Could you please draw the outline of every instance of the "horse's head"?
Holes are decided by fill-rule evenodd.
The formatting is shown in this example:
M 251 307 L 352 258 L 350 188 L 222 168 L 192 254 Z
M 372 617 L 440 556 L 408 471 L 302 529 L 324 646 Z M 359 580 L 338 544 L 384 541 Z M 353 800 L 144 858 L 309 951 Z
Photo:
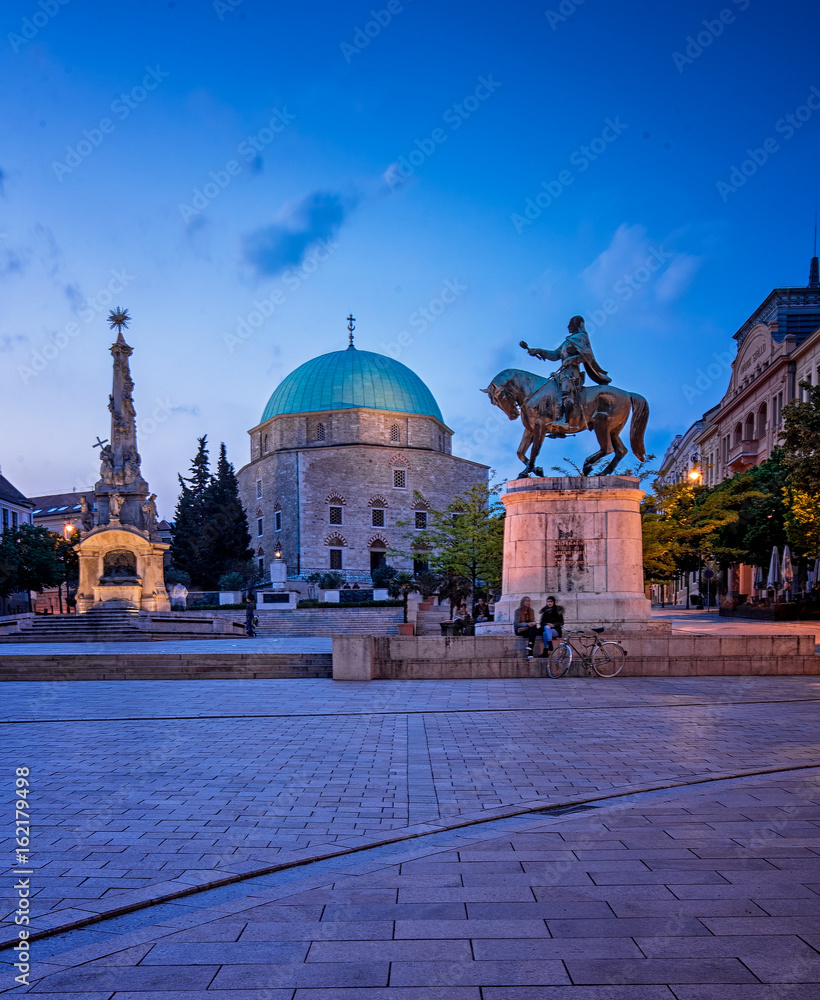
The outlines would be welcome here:
M 497 384 L 493 380 L 489 385 L 487 389 L 482 389 L 489 397 L 492 403 L 502 409 L 511 421 L 516 419 L 520 416 L 519 406 L 514 393 L 508 383 Z

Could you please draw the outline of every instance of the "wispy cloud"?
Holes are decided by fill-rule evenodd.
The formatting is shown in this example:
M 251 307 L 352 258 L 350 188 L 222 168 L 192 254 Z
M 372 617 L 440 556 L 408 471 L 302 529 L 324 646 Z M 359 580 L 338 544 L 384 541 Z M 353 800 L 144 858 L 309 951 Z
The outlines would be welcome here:
M 296 203 L 286 207 L 274 223 L 248 234 L 243 240 L 243 257 L 259 277 L 269 278 L 277 275 L 288 267 L 297 266 L 303 261 L 311 245 L 320 240 L 332 239 L 338 232 L 344 221 L 360 202 L 359 195 L 343 195 L 337 192 L 315 191 Z
M 0 353 L 5 352 L 12 351 L 17 344 L 24 343 L 29 339 L 21 334 L 5 334 L 0 336 Z

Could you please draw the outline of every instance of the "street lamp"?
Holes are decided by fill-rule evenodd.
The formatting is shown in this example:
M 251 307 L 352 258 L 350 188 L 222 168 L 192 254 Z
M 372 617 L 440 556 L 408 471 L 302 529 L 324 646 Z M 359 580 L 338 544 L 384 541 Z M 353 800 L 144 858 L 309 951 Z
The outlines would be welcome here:
M 688 474 L 688 478 L 693 484 L 699 482 L 702 478 L 702 472 L 697 469 L 693 468 Z
M 64 526 L 64 537 L 69 540 L 75 529 L 72 523 L 68 522 Z

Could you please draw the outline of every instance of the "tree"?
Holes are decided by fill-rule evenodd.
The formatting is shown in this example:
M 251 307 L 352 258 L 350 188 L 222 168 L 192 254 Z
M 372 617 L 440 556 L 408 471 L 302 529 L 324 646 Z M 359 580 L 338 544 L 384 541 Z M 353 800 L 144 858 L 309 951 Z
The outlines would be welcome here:
M 181 491 L 175 514 L 170 553 L 174 569 L 188 573 L 192 582 L 197 585 L 205 585 L 205 579 L 211 575 L 211 568 L 206 563 L 203 547 L 202 527 L 205 519 L 208 489 L 211 479 L 206 435 L 198 439 L 198 451 L 191 464 L 191 475 L 186 478 L 178 476 Z
M 794 400 L 782 409 L 783 430 L 780 436 L 784 450 L 783 462 L 787 470 L 789 486 L 810 495 L 816 493 L 820 479 L 820 385 L 814 386 L 807 382 L 800 381 L 800 386 L 810 397 L 806 400 Z
M 216 587 L 221 576 L 228 572 L 240 573 L 250 581 L 252 552 L 246 514 L 239 498 L 238 486 L 233 466 L 228 460 L 225 445 L 221 444 L 216 476 L 211 475 L 206 435 L 198 439 L 198 452 L 192 461 L 190 477 L 179 476 L 181 491 L 176 510 L 172 539 L 171 556 L 174 570 L 189 574 L 192 584 L 208 589 Z
M 23 523 L 16 528 L 6 529 L 0 536 L 0 597 L 19 592 L 29 593 L 29 607 L 31 591 L 42 593 L 46 588 L 57 586 L 65 579 L 64 563 L 59 557 L 60 547 L 65 543 L 61 536 L 43 527 Z
M 228 461 L 225 444 L 221 443 L 216 475 L 206 488 L 205 521 L 203 527 L 204 539 L 208 543 L 209 560 L 213 565 L 213 572 L 217 577 L 227 573 L 246 572 L 253 556 L 247 517 L 239 496 L 238 485 L 233 465 Z
M 456 496 L 444 510 L 428 511 L 428 527 L 422 532 L 414 531 L 406 537 L 411 540 L 411 551 L 398 554 L 417 558 L 420 552 L 427 554 L 431 570 L 450 579 L 461 578 L 469 582 L 469 594 L 474 594 L 480 584 L 491 590 L 500 587 L 503 559 L 504 508 L 497 498 L 502 486 L 483 483 L 472 486 Z
M 689 574 L 699 569 L 704 556 L 713 554 L 724 567 L 742 558 L 742 551 L 727 530 L 738 523 L 742 506 L 766 495 L 755 487 L 754 478 L 747 472 L 711 488 L 686 481 L 656 487 L 654 495 L 647 497 L 642 506 L 642 522 L 644 541 L 644 567 L 646 578 L 658 582 L 671 579 L 675 574 L 686 574 L 688 592 Z
M 406 572 L 398 572 L 388 581 L 388 592 L 391 598 L 396 599 L 401 599 L 403 603 L 403 620 L 406 625 L 408 621 L 408 601 L 410 594 L 417 590 L 417 585 L 411 574 Z

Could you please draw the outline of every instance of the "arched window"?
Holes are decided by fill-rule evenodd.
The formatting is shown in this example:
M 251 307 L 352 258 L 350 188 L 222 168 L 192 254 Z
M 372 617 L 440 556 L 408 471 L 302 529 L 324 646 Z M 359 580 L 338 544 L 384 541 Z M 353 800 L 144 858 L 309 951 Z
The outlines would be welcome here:
M 758 438 L 764 437 L 767 431 L 767 404 L 764 402 L 760 407 L 758 411 Z
M 749 413 L 746 419 L 745 424 L 744 440 L 754 440 L 755 436 L 755 417 L 753 413 Z
M 735 427 L 734 434 L 734 440 L 733 444 L 736 445 L 740 444 L 742 439 L 742 427 L 741 423 L 737 423 Z
M 393 424 L 390 429 L 390 439 L 391 443 L 400 443 L 401 439 L 400 428 L 398 424 Z
M 323 423 L 319 423 L 317 427 L 316 436 L 316 441 L 325 441 L 326 437 L 325 425 Z
M 330 570 L 339 570 L 343 569 L 343 549 L 346 545 L 346 541 L 340 536 L 331 536 L 326 539 L 325 543 L 329 550 L 329 561 L 328 565 Z
M 268 434 L 264 435 L 263 446 L 263 454 L 267 454 L 269 445 Z

